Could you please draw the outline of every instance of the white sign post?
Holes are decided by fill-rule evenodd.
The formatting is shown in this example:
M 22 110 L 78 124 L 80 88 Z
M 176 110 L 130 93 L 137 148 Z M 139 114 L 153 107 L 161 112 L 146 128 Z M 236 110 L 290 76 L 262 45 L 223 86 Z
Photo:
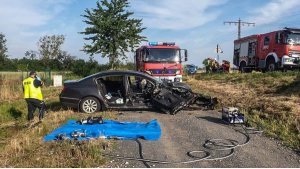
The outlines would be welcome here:
M 54 75 L 53 78 L 53 85 L 54 87 L 58 87 L 62 86 L 62 75 Z

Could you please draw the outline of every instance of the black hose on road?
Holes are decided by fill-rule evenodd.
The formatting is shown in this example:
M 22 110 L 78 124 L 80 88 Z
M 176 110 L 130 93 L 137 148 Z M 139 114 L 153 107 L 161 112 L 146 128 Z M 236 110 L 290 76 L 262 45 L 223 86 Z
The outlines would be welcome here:
M 150 167 L 147 163 L 147 162 L 151 163 L 166 164 L 187 164 L 202 161 L 207 161 L 222 160 L 230 157 L 234 154 L 234 150 L 239 147 L 241 147 L 247 145 L 250 141 L 250 134 L 262 133 L 262 131 L 257 130 L 253 128 L 248 128 L 243 125 L 241 125 L 243 132 L 235 128 L 233 129 L 236 131 L 242 134 L 246 137 L 246 141 L 240 145 L 238 141 L 231 139 L 210 139 L 205 142 L 203 146 L 205 148 L 209 150 L 216 151 L 225 151 L 230 150 L 229 154 L 225 155 L 226 156 L 220 157 L 210 158 L 212 154 L 205 150 L 200 150 L 190 151 L 186 154 L 194 160 L 180 161 L 166 161 L 150 159 L 144 159 L 142 153 L 142 146 L 139 140 L 134 140 L 138 143 L 139 147 L 139 150 L 140 158 L 130 157 L 119 156 L 110 154 L 106 154 L 104 153 L 101 155 L 112 158 L 125 160 L 142 161 L 146 167 L 150 168 Z M 203 155 L 199 157 L 194 154 L 199 154 L 199 153 Z M 251 133 L 247 132 L 251 130 Z

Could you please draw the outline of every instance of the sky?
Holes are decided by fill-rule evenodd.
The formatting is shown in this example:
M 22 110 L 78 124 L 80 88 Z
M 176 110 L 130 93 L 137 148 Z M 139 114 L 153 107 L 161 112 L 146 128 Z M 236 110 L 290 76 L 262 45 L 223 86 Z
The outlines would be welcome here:
M 287 27 L 294 27 L 300 28 L 300 0 L 202 0 L 128 0 L 131 6 L 126 10 L 134 12 L 133 18 L 142 19 L 143 27 L 147 27 L 142 35 L 147 37 L 147 41 L 174 42 L 182 48 L 188 50 L 188 62 L 201 67 L 204 59 L 208 57 L 217 58 L 216 47 L 218 43 L 224 53 L 219 54 L 220 60 L 227 60 L 232 61 L 233 49 L 233 42 L 237 37 L 237 25 L 231 24 L 224 24 L 224 21 L 237 21 L 240 17 L 241 21 L 255 23 L 255 27 L 246 25 L 242 26 L 242 37 L 254 34 L 259 34 L 277 30 Z M 84 35 L 79 34 L 87 25 L 81 21 L 85 19 L 81 15 L 85 14 L 84 9 L 96 8 L 96 0 L 1 0 L 0 9 L 0 32 L 5 34 L 7 40 L 8 54 L 10 58 L 20 58 L 24 57 L 24 53 L 29 50 L 37 50 L 37 43 L 40 37 L 47 35 L 61 34 L 65 35 L 66 39 L 62 49 L 66 51 L 80 59 L 87 59 L 91 56 L 81 51 L 85 42 Z M 94 55 L 94 58 L 100 63 L 105 63 L 109 60 L 103 58 L 99 55 Z M 134 53 L 128 53 L 128 60 L 133 62 Z M 142 42 L 143 45 L 148 42 Z

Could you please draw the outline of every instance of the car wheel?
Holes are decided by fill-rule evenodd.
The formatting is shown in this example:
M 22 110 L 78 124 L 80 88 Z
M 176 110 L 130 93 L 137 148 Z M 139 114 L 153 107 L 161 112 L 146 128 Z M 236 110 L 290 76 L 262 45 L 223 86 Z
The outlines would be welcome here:
M 94 97 L 86 97 L 88 98 L 84 98 L 81 102 L 80 105 L 81 111 L 83 111 L 85 113 L 94 113 L 100 110 L 101 105 L 99 101 Z

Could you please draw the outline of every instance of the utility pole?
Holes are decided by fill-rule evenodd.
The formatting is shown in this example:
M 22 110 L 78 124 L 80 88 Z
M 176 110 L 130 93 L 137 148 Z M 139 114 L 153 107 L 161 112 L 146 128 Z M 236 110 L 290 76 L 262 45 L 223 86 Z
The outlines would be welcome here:
M 227 24 L 231 25 L 232 24 L 238 25 L 238 39 L 242 38 L 241 37 L 241 26 L 244 26 L 245 24 L 249 26 L 251 25 L 255 26 L 255 23 L 245 22 L 241 21 L 240 17 L 238 21 L 226 21 L 225 20 L 224 25 Z
M 217 60 L 219 64 L 219 53 L 223 53 L 223 52 L 220 47 L 218 43 L 216 48 L 217 56 Z

